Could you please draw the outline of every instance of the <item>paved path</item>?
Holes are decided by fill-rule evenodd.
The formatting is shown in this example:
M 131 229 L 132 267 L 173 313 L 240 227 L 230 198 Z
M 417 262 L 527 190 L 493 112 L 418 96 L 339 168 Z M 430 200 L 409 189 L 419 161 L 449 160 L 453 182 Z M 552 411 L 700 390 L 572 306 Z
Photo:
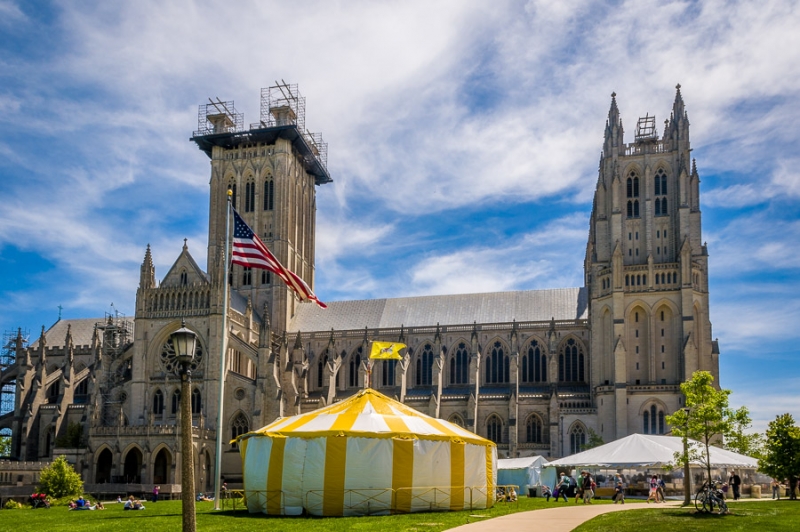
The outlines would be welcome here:
M 620 505 L 610 504 L 578 505 L 564 506 L 516 513 L 475 522 L 454 528 L 447 531 L 468 532 L 515 531 L 529 531 L 568 532 L 585 522 L 599 515 L 611 512 L 652 508 L 679 507 L 683 501 L 668 501 L 662 504 L 647 504 L 641 503 Z

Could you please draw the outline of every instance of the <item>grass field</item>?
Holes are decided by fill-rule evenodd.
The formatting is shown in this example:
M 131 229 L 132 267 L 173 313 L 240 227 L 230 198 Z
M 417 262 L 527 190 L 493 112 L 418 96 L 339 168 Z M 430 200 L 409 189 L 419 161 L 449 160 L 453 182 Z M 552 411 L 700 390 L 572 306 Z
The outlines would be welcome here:
M 634 512 L 619 512 L 602 515 L 583 524 L 574 531 L 579 532 L 640 532 L 645 529 L 666 531 L 675 530 L 682 532 L 711 531 L 715 532 L 742 531 L 753 532 L 784 531 L 796 529 L 800 521 L 800 502 L 796 501 L 783 500 L 779 501 L 743 501 L 735 502 L 729 501 L 730 515 L 716 515 L 699 513 L 692 507 L 688 509 L 671 508 L 657 509 L 641 509 Z
M 296 517 L 269 517 L 262 514 L 251 515 L 245 511 L 213 511 L 213 502 L 197 502 L 197 530 L 202 531 L 257 531 L 316 532 L 356 530 L 388 532 L 403 531 L 441 531 L 464 524 L 517 511 L 525 511 L 551 507 L 564 503 L 548 502 L 544 499 L 521 497 L 518 503 L 504 503 L 495 505 L 492 509 L 455 512 L 416 513 L 404 515 L 330 518 Z M 54 507 L 48 510 L 40 509 L 0 510 L 0 531 L 10 531 L 19 532 L 31 530 L 39 532 L 80 531 L 149 531 L 168 532 L 181 530 L 181 501 L 162 501 L 155 504 L 145 502 L 146 511 L 123 511 L 122 504 L 108 504 L 105 511 L 70 511 L 65 507 Z M 597 501 L 605 504 L 611 501 Z
M 565 503 L 548 503 L 543 499 L 522 497 L 517 504 L 499 504 L 490 510 L 478 511 L 423 513 L 389 516 L 332 518 L 286 517 L 269 517 L 259 514 L 251 515 L 244 511 L 214 511 L 212 502 L 197 502 L 197 527 L 199 531 L 257 531 L 316 532 L 357 530 L 385 532 L 416 531 L 442 531 L 464 524 L 514 512 L 554 507 Z M 792 501 L 731 502 L 732 515 L 723 516 L 698 514 L 692 509 L 665 508 L 643 509 L 630 512 L 618 512 L 601 516 L 588 522 L 576 530 L 585 532 L 622 531 L 640 532 L 644 529 L 695 531 L 782 531 L 795 529 L 800 520 L 800 503 Z M 70 511 L 64 507 L 55 507 L 49 510 L 0 510 L 0 531 L 22 532 L 27 531 L 47 532 L 70 531 L 149 531 L 168 532 L 181 530 L 181 501 L 163 501 L 155 504 L 146 503 L 147 510 L 124 512 L 121 504 L 108 504 L 105 511 Z M 608 504 L 609 500 L 602 500 L 595 503 Z

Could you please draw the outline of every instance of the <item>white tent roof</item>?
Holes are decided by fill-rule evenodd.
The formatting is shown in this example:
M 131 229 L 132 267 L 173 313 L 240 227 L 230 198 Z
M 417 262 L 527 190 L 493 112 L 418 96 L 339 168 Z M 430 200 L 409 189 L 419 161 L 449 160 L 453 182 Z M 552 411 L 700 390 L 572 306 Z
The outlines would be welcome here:
M 643 467 L 647 466 L 662 467 L 674 462 L 674 453 L 683 451 L 683 439 L 679 437 L 635 434 L 625 437 L 592 449 L 550 462 L 548 466 L 606 467 L 611 468 Z M 710 447 L 711 466 L 716 467 L 738 467 L 752 469 L 757 469 L 758 465 L 755 458 L 750 457 L 715 447 Z M 689 440 L 690 444 L 700 444 L 694 440 Z
M 508 459 L 498 459 L 498 469 L 525 469 L 536 466 L 543 466 L 547 464 L 547 460 L 540 456 L 530 456 L 532 457 L 527 457 Z

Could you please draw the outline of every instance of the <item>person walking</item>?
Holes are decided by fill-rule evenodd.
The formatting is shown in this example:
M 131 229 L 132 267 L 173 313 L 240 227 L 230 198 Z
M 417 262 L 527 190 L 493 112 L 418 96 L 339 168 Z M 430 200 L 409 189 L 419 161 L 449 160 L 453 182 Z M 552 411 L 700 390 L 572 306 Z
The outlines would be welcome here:
M 741 479 L 734 469 L 731 474 L 730 478 L 729 483 L 732 487 L 734 500 L 737 501 L 740 499 L 740 493 Z
M 590 473 L 586 471 L 584 476 L 583 487 L 583 504 L 592 504 L 592 500 L 594 496 L 594 491 L 596 487 L 596 483 Z
M 651 499 L 658 504 L 657 485 L 657 476 L 653 474 L 649 482 L 649 487 L 650 487 L 648 496 L 647 501 L 648 505 L 650 503 Z
M 777 479 L 773 478 L 771 483 L 772 491 L 772 499 L 775 499 L 780 500 L 780 483 Z
M 577 504 L 578 500 L 583 498 L 583 488 L 585 476 L 588 473 L 585 471 L 581 471 L 577 478 L 576 485 L 577 483 L 577 488 L 575 494 L 575 504 Z
M 153 489 L 152 496 L 152 502 L 154 503 L 158 502 L 158 498 L 160 490 L 160 486 L 159 485 L 155 485 Z
M 556 488 L 559 493 L 554 493 L 557 502 L 560 496 L 563 496 L 565 502 L 568 502 L 567 491 L 569 487 L 570 483 L 569 479 L 564 472 L 562 473 L 559 481 Z
M 615 504 L 619 503 L 623 504 L 625 503 L 624 496 L 624 487 L 622 478 L 620 474 L 615 475 L 615 492 L 613 498 Z
M 661 503 L 665 502 L 665 490 L 666 486 L 662 476 L 657 479 L 657 498 L 658 498 L 657 502 L 661 502 Z

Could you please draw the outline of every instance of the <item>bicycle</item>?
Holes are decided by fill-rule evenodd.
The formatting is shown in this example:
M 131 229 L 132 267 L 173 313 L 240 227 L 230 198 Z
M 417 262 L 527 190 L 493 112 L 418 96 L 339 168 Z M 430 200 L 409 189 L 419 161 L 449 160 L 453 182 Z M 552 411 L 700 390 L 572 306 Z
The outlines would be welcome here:
M 695 506 L 697 510 L 709 513 L 714 513 L 716 506 L 718 514 L 727 514 L 729 511 L 724 495 L 721 488 L 722 482 L 717 480 L 710 484 L 705 482 L 697 492 L 695 498 Z

